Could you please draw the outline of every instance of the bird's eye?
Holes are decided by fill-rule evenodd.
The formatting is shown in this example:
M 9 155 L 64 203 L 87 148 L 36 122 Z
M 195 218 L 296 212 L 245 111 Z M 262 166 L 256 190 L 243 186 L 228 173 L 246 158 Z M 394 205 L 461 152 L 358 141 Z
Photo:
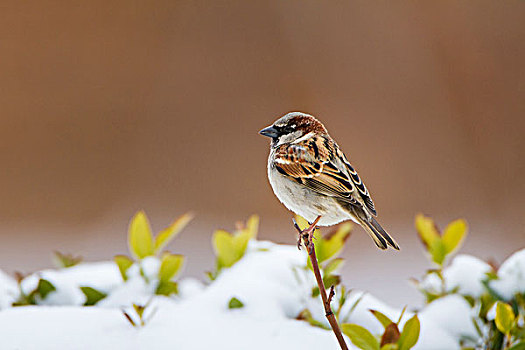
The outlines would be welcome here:
M 295 125 L 287 125 L 282 128 L 282 133 L 286 134 L 294 132 L 294 131 L 296 127 Z

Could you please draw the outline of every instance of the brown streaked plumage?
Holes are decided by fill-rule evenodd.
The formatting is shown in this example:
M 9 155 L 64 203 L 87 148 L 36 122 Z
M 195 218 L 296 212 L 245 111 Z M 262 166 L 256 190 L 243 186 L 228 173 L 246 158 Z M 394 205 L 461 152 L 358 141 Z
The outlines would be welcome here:
M 332 225 L 342 221 L 350 219 L 360 224 L 371 237 L 379 248 L 386 249 L 388 245 L 395 249 L 400 249 L 393 239 L 379 224 L 375 218 L 377 214 L 374 204 L 368 190 L 355 169 L 349 162 L 334 140 L 330 137 L 324 125 L 311 115 L 298 112 L 291 112 L 280 118 L 271 126 L 261 130 L 261 134 L 272 138 L 270 154 L 268 164 L 268 176 L 274 192 L 281 202 L 289 209 L 312 222 L 318 216 L 322 216 L 319 225 L 323 226 Z

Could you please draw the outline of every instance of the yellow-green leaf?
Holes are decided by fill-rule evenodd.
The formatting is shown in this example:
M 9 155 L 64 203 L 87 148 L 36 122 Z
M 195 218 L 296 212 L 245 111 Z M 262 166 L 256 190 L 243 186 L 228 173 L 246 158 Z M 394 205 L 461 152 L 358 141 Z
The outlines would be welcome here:
M 295 220 L 297 224 L 301 230 L 304 230 L 310 227 L 310 225 L 307 220 L 302 217 L 303 216 L 295 215 Z M 314 231 L 314 237 L 318 238 L 321 236 L 320 231 L 321 230 L 317 229 L 315 230 Z
M 228 267 L 234 264 L 236 260 L 236 256 L 235 249 L 233 243 L 233 236 L 229 232 L 222 230 L 215 230 L 213 237 L 213 245 L 215 253 L 217 257 L 219 267 Z
M 296 215 L 295 218 L 296 222 L 301 230 L 304 230 L 310 226 L 310 225 L 307 220 L 302 217 L 303 216 Z
M 505 334 L 509 334 L 510 330 L 513 328 L 515 320 L 515 315 L 510 305 L 499 300 L 496 304 L 496 315 L 495 322 L 497 327 L 501 332 Z
M 255 239 L 257 237 L 259 226 L 259 222 L 260 220 L 258 215 L 253 215 L 248 218 L 246 225 L 246 230 L 249 234 L 251 239 Z
M 396 344 L 389 343 L 384 345 L 381 348 L 381 350 L 398 350 L 398 345 Z
M 146 306 L 136 304 L 132 304 L 133 307 L 138 316 L 142 319 L 142 317 L 146 308 Z
M 431 247 L 434 241 L 440 238 L 439 232 L 438 232 L 434 222 L 432 219 L 421 214 L 417 214 L 415 220 L 415 226 L 422 241 L 427 248 Z
M 83 294 L 85 295 L 86 299 L 84 306 L 90 306 L 94 305 L 99 301 L 105 298 L 108 295 L 105 293 L 88 286 L 82 286 L 80 288 Z
M 50 282 L 47 280 L 41 278 L 38 282 L 37 288 L 36 290 L 40 296 L 44 299 L 45 299 L 48 294 L 56 290 L 55 286 Z
M 467 225 L 466 221 L 462 219 L 458 219 L 448 224 L 444 231 L 442 238 L 443 243 L 445 247 L 446 253 L 449 254 L 458 249 L 461 245 L 467 233 Z
M 404 324 L 403 330 L 398 341 L 399 350 L 407 350 L 412 348 L 417 342 L 419 337 L 420 329 L 420 323 L 417 315 L 415 315 Z
M 217 230 L 213 237 L 214 249 L 217 256 L 219 268 L 226 267 L 230 267 L 243 257 L 244 254 L 250 239 L 251 238 L 249 233 L 245 231 L 241 231 L 235 236 L 223 230 Z
M 140 210 L 133 218 L 130 224 L 129 229 L 128 235 L 129 245 L 130 250 L 136 258 L 141 259 L 147 256 L 150 256 L 154 254 L 153 239 L 149 222 L 144 212 Z
M 114 260 L 118 267 L 122 277 L 125 282 L 128 278 L 127 275 L 127 271 L 133 264 L 133 262 L 129 257 L 121 255 L 114 256 Z
M 343 248 L 345 242 L 348 238 L 352 229 L 352 225 L 348 223 L 345 223 L 338 228 L 334 233 L 314 240 L 317 258 L 320 263 L 329 259 L 339 254 Z
M 246 225 L 240 224 L 234 235 L 224 230 L 215 230 L 212 240 L 214 250 L 217 257 L 217 270 L 226 267 L 230 267 L 243 257 L 246 251 L 249 241 L 256 236 L 258 228 L 259 217 L 253 214 L 247 221 Z
M 341 327 L 344 334 L 348 336 L 353 344 L 359 348 L 365 350 L 379 350 L 380 346 L 378 340 L 365 328 L 355 324 L 342 324 Z
M 156 238 L 155 243 L 155 253 L 159 252 L 174 238 L 182 231 L 193 218 L 193 214 L 187 213 L 177 219 L 167 228 L 161 231 Z
M 233 243 L 238 256 L 238 260 L 243 256 L 250 240 L 252 238 L 250 233 L 248 232 L 242 232 L 235 235 L 233 237 Z
M 344 263 L 344 259 L 342 258 L 335 258 L 326 264 L 323 270 L 324 275 L 329 275 L 336 272 L 341 268 Z
M 178 292 L 178 285 L 176 282 L 170 281 L 159 281 L 159 283 L 156 290 L 156 294 L 158 295 L 162 295 L 169 296 L 172 294 L 177 294 Z
M 394 323 L 392 320 L 385 315 L 379 311 L 370 309 L 369 311 L 371 312 L 382 325 L 385 329 L 389 324 Z
M 521 342 L 516 344 L 509 348 L 508 350 L 525 350 L 525 341 L 523 341 Z
M 438 238 L 434 240 L 429 248 L 429 251 L 431 255 L 432 259 L 432 261 L 439 265 L 443 264 L 447 255 L 446 248 L 441 238 L 439 236 Z
M 400 313 L 398 320 L 396 324 L 398 324 L 399 325 L 406 311 L 407 307 L 407 305 L 405 305 Z
M 244 307 L 244 303 L 235 297 L 232 297 L 229 302 L 228 304 L 228 308 L 231 309 L 242 308 Z
M 161 264 L 158 277 L 161 282 L 168 282 L 179 272 L 183 265 L 184 261 L 184 256 L 180 255 L 177 255 L 169 253 L 165 253 L 162 257 Z
M 55 250 L 53 257 L 53 259 L 58 268 L 66 268 L 74 266 L 78 264 L 82 261 L 82 257 L 78 256 L 74 256 L 71 254 L 64 254 L 60 252 L 56 251 Z

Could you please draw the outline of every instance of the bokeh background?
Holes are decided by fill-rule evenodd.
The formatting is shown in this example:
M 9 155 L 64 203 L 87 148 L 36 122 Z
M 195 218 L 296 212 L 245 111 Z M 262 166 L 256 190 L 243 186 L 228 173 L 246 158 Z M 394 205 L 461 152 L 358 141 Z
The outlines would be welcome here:
M 289 212 L 276 200 L 265 177 L 269 141 L 256 133 L 287 111 L 300 110 L 319 116 L 361 174 L 373 195 L 382 224 L 395 236 L 403 249 L 400 253 L 378 251 L 361 229 L 356 229 L 347 246 L 344 279 L 350 287 L 367 290 L 395 305 L 411 302 L 417 295 L 407 278 L 421 275 L 428 266 L 413 227 L 414 214 L 421 212 L 434 217 L 441 226 L 458 217 L 467 218 L 471 231 L 462 251 L 498 261 L 525 245 L 523 209 L 525 202 L 525 1 L 439 1 L 429 2 L 353 1 L 324 3 L 315 1 L 95 1 L 83 2 L 45 1 L 3 2 L 0 6 L 0 162 L 0 269 L 28 272 L 50 266 L 52 250 L 80 254 L 87 260 L 111 259 L 114 254 L 127 252 L 126 231 L 131 215 L 144 208 L 158 231 L 184 212 L 192 209 L 197 217 L 169 249 L 189 256 L 185 274 L 199 277 L 214 264 L 210 238 L 215 228 L 233 229 L 234 222 L 256 212 L 262 216 L 260 238 L 291 244 L 296 243 Z

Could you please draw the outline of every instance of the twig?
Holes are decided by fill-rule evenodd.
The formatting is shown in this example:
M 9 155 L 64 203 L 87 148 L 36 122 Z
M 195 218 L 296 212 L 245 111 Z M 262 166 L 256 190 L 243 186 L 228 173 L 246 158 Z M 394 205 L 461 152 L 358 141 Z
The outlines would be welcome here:
M 308 252 L 309 256 L 317 282 L 324 307 L 326 317 L 337 339 L 342 350 L 348 350 L 347 346 L 339 326 L 330 305 L 332 299 L 335 294 L 334 286 L 332 285 L 330 289 L 330 295 L 328 298 L 319 267 L 315 251 L 315 247 L 312 241 L 314 231 L 321 217 L 320 216 L 306 229 L 302 231 L 294 220 L 294 226 L 298 231 Z
M 332 300 L 335 295 L 335 289 L 334 285 L 331 285 L 330 290 L 328 297 L 328 304 L 330 305 Z

